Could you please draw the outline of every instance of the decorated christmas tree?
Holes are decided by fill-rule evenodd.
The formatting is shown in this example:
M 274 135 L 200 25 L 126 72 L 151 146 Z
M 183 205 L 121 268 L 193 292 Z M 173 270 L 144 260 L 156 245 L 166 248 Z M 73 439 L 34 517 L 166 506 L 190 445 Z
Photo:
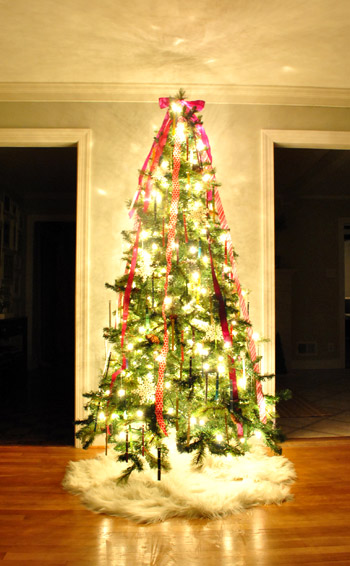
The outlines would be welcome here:
M 220 198 L 208 139 L 198 114 L 204 106 L 204 101 L 188 102 L 181 91 L 175 98 L 160 98 L 160 107 L 166 109 L 166 115 L 140 173 L 138 191 L 129 206 L 134 229 L 124 232 L 126 269 L 123 275 L 107 286 L 116 293 L 115 318 L 103 332 L 108 345 L 108 353 L 97 390 L 85 394 L 88 417 L 79 423 L 78 437 L 86 449 L 101 434 L 105 435 L 106 449 L 110 443 L 117 452 L 119 461 L 130 462 L 123 473 L 126 479 L 134 469 L 141 471 L 146 461 L 152 467 L 167 469 L 169 465 L 169 447 L 165 440 L 170 433 L 176 434 L 177 451 L 193 453 L 193 465 L 200 467 L 206 454 L 241 456 L 249 449 L 251 437 L 258 437 L 275 452 L 279 452 L 280 433 L 275 427 L 275 398 L 263 395 L 262 382 L 272 376 L 261 376 L 259 369 L 260 362 L 247 307 L 236 269 L 236 258 Z

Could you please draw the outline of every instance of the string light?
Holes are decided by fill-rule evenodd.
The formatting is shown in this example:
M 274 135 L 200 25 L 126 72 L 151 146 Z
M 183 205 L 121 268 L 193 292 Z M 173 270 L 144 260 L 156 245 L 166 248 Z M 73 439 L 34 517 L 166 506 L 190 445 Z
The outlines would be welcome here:
M 120 389 L 118 392 L 118 396 L 120 397 L 124 397 L 126 393 L 127 392 L 123 389 Z
M 171 105 L 171 107 L 173 111 L 173 112 L 177 113 L 177 114 L 182 112 L 182 106 L 179 104 L 175 102 L 174 101 Z
M 216 440 L 219 442 L 222 442 L 223 440 L 223 436 L 221 434 L 217 434 L 216 436 Z
M 136 416 L 140 418 L 143 417 L 144 414 L 142 410 L 139 410 L 136 412 Z
M 115 420 L 118 419 L 118 415 L 116 413 L 112 413 L 111 418 L 113 419 L 111 420 Z
M 101 411 L 98 416 L 98 417 L 100 421 L 105 421 L 106 419 L 106 414 L 105 416 L 104 412 Z
M 184 122 L 179 122 L 177 126 L 177 135 L 178 135 L 181 142 L 187 141 L 186 140 L 186 126 Z
M 197 418 L 195 417 L 190 417 L 190 424 L 194 425 L 195 424 L 197 423 Z
M 166 383 L 165 381 L 165 387 L 166 389 L 170 389 L 171 388 L 171 384 L 168 380 Z
M 205 424 L 205 420 L 204 419 L 200 419 L 199 421 L 199 425 L 202 426 L 206 425 Z

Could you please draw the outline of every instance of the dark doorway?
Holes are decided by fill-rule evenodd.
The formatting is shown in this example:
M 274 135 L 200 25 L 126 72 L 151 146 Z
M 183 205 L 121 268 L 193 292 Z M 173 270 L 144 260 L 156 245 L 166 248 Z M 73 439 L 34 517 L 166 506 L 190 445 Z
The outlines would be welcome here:
M 3 202 L 6 198 L 16 213 L 15 218 L 8 216 L 9 227 L 16 223 L 18 233 L 16 246 L 9 237 L 9 246 L 4 251 L 12 260 L 13 268 L 6 273 L 2 270 L 1 286 L 9 296 L 9 303 L 0 319 L 0 361 L 2 372 L 1 381 L 6 383 L 4 390 L 4 410 L 0 416 L 0 442 L 10 444 L 53 444 L 72 445 L 74 441 L 74 357 L 75 335 L 74 320 L 75 312 L 76 188 L 76 176 L 77 154 L 76 147 L 62 148 L 0 148 L 0 173 Z
M 344 279 L 344 252 L 342 248 L 341 221 L 345 218 L 350 218 L 350 198 L 349 191 L 350 167 L 350 152 L 343 150 L 315 149 L 295 149 L 275 147 L 275 207 L 276 291 L 276 390 L 290 388 L 294 398 L 281 407 L 282 418 L 280 423 L 288 436 L 338 436 L 347 434 L 349 423 L 346 403 L 350 402 L 349 371 L 345 366 L 345 302 Z

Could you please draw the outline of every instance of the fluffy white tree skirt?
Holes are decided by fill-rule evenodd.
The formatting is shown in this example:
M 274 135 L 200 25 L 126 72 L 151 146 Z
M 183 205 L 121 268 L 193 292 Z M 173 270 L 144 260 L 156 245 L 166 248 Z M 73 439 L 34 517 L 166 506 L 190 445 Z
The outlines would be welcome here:
M 145 462 L 145 471 L 132 473 L 127 484 L 118 485 L 117 479 L 128 464 L 116 462 L 117 455 L 112 449 L 107 456 L 103 454 L 93 459 L 86 459 L 69 463 L 63 482 L 64 488 L 70 492 L 79 495 L 86 507 L 93 511 L 130 519 L 136 522 L 151 523 L 165 520 L 172 517 L 197 518 L 216 518 L 235 513 L 252 506 L 267 504 L 279 504 L 291 498 L 290 487 L 296 476 L 292 462 L 281 456 L 267 456 L 264 447 L 254 446 L 251 451 L 243 456 L 227 458 L 207 455 L 202 471 L 194 471 L 191 467 L 192 454 L 180 454 L 172 448 L 170 458 L 172 469 L 166 473 L 162 471 L 162 480 L 157 482 L 157 470 L 150 469 Z

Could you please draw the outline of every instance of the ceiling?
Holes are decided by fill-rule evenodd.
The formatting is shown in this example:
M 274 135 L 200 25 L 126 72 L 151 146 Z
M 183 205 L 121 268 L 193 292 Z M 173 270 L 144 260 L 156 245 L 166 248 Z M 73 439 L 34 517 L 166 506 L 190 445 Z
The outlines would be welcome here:
M 256 85 L 333 88 L 350 88 L 350 0 L 176 0 L 170 1 L 154 0 L 0 0 L 0 83 L 60 83 L 147 84 L 162 83 L 174 85 Z

